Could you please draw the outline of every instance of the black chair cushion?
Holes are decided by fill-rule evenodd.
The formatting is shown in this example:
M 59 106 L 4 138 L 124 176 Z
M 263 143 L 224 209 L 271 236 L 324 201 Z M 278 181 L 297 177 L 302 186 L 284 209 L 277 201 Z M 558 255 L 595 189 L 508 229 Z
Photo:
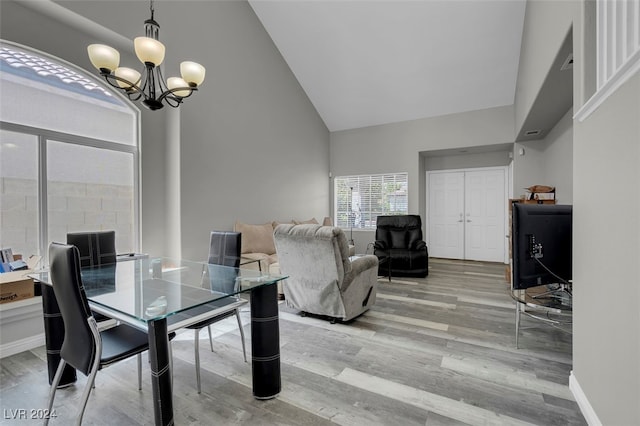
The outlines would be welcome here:
M 148 349 L 148 335 L 147 333 L 126 325 L 119 325 L 105 330 L 100 333 L 103 346 L 101 359 L 100 363 L 102 367 L 127 358 Z

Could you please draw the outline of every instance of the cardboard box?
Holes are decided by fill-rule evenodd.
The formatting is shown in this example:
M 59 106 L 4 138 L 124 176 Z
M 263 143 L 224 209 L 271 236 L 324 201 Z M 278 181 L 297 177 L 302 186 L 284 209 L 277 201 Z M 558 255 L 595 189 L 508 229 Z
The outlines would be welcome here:
M 6 272 L 0 274 L 0 304 L 26 299 L 34 297 L 34 284 L 33 279 L 27 276 L 33 270 L 21 270 L 23 271 Z

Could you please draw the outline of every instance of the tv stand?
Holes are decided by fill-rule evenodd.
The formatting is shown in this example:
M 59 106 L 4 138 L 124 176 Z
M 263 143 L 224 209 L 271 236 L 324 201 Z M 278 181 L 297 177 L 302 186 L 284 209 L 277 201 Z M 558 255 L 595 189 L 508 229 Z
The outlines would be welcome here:
M 560 283 L 556 284 L 551 284 L 557 286 L 556 288 L 548 290 L 542 293 L 531 296 L 535 299 L 548 298 L 567 299 L 572 300 L 572 289 L 571 284 Z
M 535 286 L 527 289 L 519 290 L 511 289 L 511 297 L 516 301 L 515 336 L 515 343 L 517 349 L 519 346 L 519 338 L 521 315 L 525 315 L 534 319 L 541 321 L 550 326 L 567 333 L 572 334 L 572 296 L 571 285 L 558 283 L 553 285 L 557 287 L 549 290 L 547 285 Z

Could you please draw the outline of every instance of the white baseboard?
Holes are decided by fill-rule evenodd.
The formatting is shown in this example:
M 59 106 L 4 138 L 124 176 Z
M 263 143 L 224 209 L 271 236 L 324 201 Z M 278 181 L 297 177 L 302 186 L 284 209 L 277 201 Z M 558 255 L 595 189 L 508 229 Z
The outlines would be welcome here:
M 603 425 L 588 400 L 572 371 L 571 370 L 569 381 L 569 387 L 585 419 L 590 426 L 601 426 Z
M 32 336 L 26 338 L 0 345 L 0 358 L 4 358 L 18 353 L 36 348 L 45 344 L 45 337 L 44 333 Z

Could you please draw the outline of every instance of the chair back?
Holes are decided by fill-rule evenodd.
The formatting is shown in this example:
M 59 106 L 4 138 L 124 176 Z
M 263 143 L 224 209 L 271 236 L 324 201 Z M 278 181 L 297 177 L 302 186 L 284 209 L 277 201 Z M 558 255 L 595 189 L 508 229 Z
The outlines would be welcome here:
M 313 224 L 304 224 L 298 225 L 282 224 L 277 226 L 274 232 L 274 239 L 278 255 L 278 259 L 282 273 L 289 276 L 289 281 L 301 280 L 309 284 L 316 282 L 318 286 L 323 286 L 335 284 L 341 285 L 345 275 L 351 272 L 351 263 L 349 259 L 349 246 L 344 232 L 339 227 L 324 226 Z
M 226 266 L 238 268 L 240 264 L 241 254 L 241 233 L 237 232 L 219 231 L 212 231 L 210 235 L 210 245 L 208 263 L 210 264 Z M 214 291 L 218 291 L 228 293 L 235 291 L 237 284 L 237 270 L 225 270 L 211 274 L 207 272 L 203 285 Z
M 50 244 L 49 249 L 50 269 L 49 273 L 55 295 L 63 321 L 65 333 L 60 355 L 68 364 L 85 374 L 88 375 L 95 360 L 97 347 L 95 335 L 90 326 L 88 319 L 92 316 L 82 282 L 80 274 L 80 258 L 78 249 L 74 246 L 54 242 Z
M 237 232 L 217 231 L 212 231 L 210 235 L 210 243 L 208 263 L 213 264 L 235 267 L 239 267 L 241 255 L 241 233 Z
M 409 248 L 414 246 L 423 239 L 421 220 L 420 215 L 392 215 L 390 216 L 378 216 L 376 223 L 376 234 L 375 239 L 386 243 L 388 248 L 395 249 Z
M 67 244 L 73 245 L 78 248 L 80 255 L 80 261 L 81 267 L 91 267 L 116 263 L 115 231 L 110 231 L 85 232 L 67 233 Z

